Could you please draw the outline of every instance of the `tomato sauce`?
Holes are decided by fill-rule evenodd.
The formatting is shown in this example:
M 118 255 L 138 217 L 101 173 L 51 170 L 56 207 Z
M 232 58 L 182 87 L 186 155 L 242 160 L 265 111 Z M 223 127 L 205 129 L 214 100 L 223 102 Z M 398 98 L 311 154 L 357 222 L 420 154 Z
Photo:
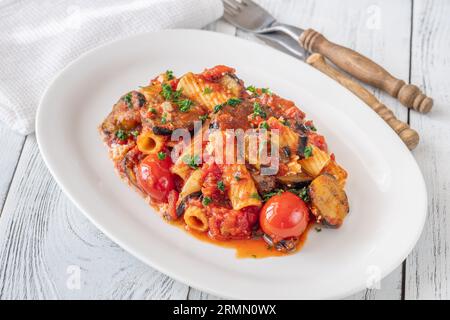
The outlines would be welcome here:
M 192 230 L 187 230 L 184 223 L 180 220 L 169 222 L 169 223 L 179 227 L 183 230 L 199 240 L 205 242 L 225 248 L 234 249 L 236 252 L 236 258 L 257 258 L 278 257 L 293 254 L 299 251 L 306 242 L 307 236 L 314 223 L 309 223 L 305 231 L 301 236 L 297 244 L 296 248 L 289 253 L 285 253 L 278 251 L 274 248 L 270 248 L 266 242 L 261 238 L 257 239 L 235 240 L 225 240 L 223 241 L 211 239 L 206 232 L 203 233 Z

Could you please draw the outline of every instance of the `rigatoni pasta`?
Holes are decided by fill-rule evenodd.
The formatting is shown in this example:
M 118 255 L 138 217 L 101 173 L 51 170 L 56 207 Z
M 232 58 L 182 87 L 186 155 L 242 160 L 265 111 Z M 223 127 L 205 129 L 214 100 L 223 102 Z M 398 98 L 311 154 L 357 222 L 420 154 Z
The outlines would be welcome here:
M 277 95 L 270 89 L 247 86 L 237 77 L 233 68 L 220 65 L 199 73 L 189 72 L 177 78 L 170 69 L 154 78 L 147 84 L 122 96 L 99 128 L 118 173 L 125 180 L 146 197 L 149 203 L 159 211 L 165 219 L 182 226 L 188 231 L 216 241 L 245 240 L 238 243 L 257 243 L 263 245 L 264 257 L 279 252 L 286 254 L 297 250 L 309 223 L 318 223 L 325 227 L 340 227 L 350 209 L 344 189 L 347 173 L 330 152 L 323 136 L 318 133 L 312 121 L 290 101 Z

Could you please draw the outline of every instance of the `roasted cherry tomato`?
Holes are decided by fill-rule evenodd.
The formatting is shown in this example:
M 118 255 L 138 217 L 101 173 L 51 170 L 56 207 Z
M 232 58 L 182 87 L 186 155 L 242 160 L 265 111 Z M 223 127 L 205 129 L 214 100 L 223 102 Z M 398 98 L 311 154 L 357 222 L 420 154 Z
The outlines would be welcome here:
M 304 201 L 297 196 L 290 192 L 283 192 L 282 194 L 274 196 L 265 204 L 261 211 L 260 218 L 260 225 L 263 231 L 268 235 L 276 242 L 282 239 L 292 237 L 298 237 L 304 232 L 308 224 L 309 218 L 309 213 L 308 208 Z
M 166 201 L 168 196 L 169 192 L 175 188 L 175 185 L 173 176 L 169 169 L 171 165 L 171 161 L 169 156 L 162 160 L 158 159 L 158 156 L 153 154 L 148 156 L 139 164 L 138 169 L 137 180 L 142 189 L 155 200 L 160 201 Z

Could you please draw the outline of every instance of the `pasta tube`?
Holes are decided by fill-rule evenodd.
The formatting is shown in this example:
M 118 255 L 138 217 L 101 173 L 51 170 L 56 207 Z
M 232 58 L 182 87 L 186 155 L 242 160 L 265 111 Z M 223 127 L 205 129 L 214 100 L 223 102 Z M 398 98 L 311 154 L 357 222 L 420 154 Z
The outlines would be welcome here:
M 143 131 L 137 138 L 136 144 L 137 143 L 138 150 L 145 154 L 153 154 L 157 153 L 162 150 L 164 144 L 167 139 L 167 137 L 156 135 L 151 131 Z
M 309 145 L 312 149 L 312 156 L 306 158 L 299 161 L 304 171 L 308 172 L 307 173 L 313 177 L 317 177 L 321 172 L 324 167 L 328 164 L 330 160 L 330 156 L 325 152 L 313 145 Z
M 231 202 L 232 206 L 234 210 L 239 210 L 243 208 L 251 206 L 255 206 L 260 207 L 262 203 L 258 193 L 254 182 L 250 174 L 246 168 L 244 164 L 233 164 L 229 165 L 223 165 L 223 179 L 228 188 L 228 196 Z
M 190 205 L 186 210 L 184 214 L 184 220 L 189 229 L 195 230 L 200 232 L 204 232 L 208 230 L 208 221 L 205 210 L 196 206 L 194 206 Z

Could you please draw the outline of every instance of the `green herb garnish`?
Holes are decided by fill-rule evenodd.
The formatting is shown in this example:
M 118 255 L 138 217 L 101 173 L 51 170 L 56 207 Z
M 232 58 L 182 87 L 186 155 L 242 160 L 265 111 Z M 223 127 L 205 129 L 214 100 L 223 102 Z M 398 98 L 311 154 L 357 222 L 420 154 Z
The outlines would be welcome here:
M 289 189 L 288 191 L 295 194 L 296 195 L 300 197 L 303 201 L 308 202 L 310 201 L 309 195 L 306 187 L 299 189 Z
M 172 98 L 173 90 L 170 84 L 165 83 L 163 84 L 162 85 L 162 89 L 161 93 L 163 97 L 167 100 L 171 100 Z
M 265 122 L 260 123 L 260 128 L 268 130 L 269 128 L 269 124 L 268 126 L 267 122 L 263 121 Z
M 267 193 L 263 194 L 263 201 L 267 201 L 268 200 L 272 197 L 276 195 L 279 195 L 285 191 L 281 189 L 276 189 L 272 191 Z
M 234 178 L 236 181 L 240 181 L 241 179 L 239 171 L 238 174 L 237 172 L 234 176 Z
M 254 117 L 259 116 L 265 119 L 267 116 L 266 112 L 263 110 L 261 104 L 260 104 L 257 102 L 255 102 L 253 108 L 253 115 Z
M 311 146 L 306 146 L 304 149 L 304 155 L 305 159 L 310 158 L 308 157 L 312 156 L 312 152 L 313 150 Z
M 135 131 L 131 131 L 131 134 L 135 137 L 137 137 L 139 135 L 139 131 L 137 130 L 133 130 Z
M 197 169 L 199 167 L 198 165 L 200 162 L 200 157 L 197 155 L 192 156 L 188 155 L 185 155 L 182 159 L 183 162 L 187 165 L 193 169 Z
M 235 106 L 241 103 L 242 101 L 241 99 L 237 98 L 230 98 L 227 102 L 227 104 L 231 106 Z
M 167 122 L 167 115 L 164 113 L 161 118 L 161 122 L 162 124 L 166 124 Z
M 199 116 L 199 118 L 202 122 L 206 121 L 209 117 L 209 116 L 210 115 L 207 114 Z
M 170 80 L 174 79 L 173 72 L 174 71 L 168 70 L 167 69 L 166 74 L 167 80 Z
M 270 89 L 268 88 L 263 88 L 261 89 L 262 93 L 270 95 L 272 95 L 272 93 Z
M 288 126 L 290 125 L 290 123 L 287 119 L 283 119 L 281 122 L 283 125 Z
M 316 232 L 320 232 L 323 230 L 319 227 L 315 227 Z
M 205 87 L 203 91 L 203 94 L 209 94 L 213 92 L 212 88 L 208 87 Z
M 177 103 L 177 101 L 181 95 L 181 89 L 179 90 L 174 91 L 171 86 L 170 84 L 164 83 L 163 85 L 162 83 L 162 88 L 161 95 L 167 100 Z
M 250 86 L 249 86 L 245 89 L 248 91 L 256 95 L 258 94 L 257 91 L 256 87 L 252 85 Z
M 148 110 L 148 112 L 150 112 L 154 114 L 156 114 L 156 109 L 152 107 L 149 107 Z
M 128 107 L 129 108 L 131 109 L 133 107 L 132 100 L 132 96 L 131 92 L 127 94 L 124 98 L 124 100 Z
M 181 112 L 188 112 L 193 104 L 193 101 L 188 99 L 185 99 L 178 102 L 178 103 Z
M 120 129 L 115 132 L 115 135 L 119 140 L 124 141 L 128 139 L 128 135 L 124 130 Z
M 217 186 L 218 189 L 223 192 L 225 190 L 225 186 L 223 181 L 218 181 Z
M 161 151 L 162 152 L 158 152 L 157 156 L 159 160 L 164 160 L 166 157 L 167 156 L 166 153 Z
M 205 206 L 209 205 L 211 203 L 212 199 L 206 196 L 204 198 L 203 196 L 202 204 Z
M 223 104 L 218 104 L 220 105 L 216 105 L 213 110 L 214 113 L 216 113 L 220 111 L 223 107 Z

